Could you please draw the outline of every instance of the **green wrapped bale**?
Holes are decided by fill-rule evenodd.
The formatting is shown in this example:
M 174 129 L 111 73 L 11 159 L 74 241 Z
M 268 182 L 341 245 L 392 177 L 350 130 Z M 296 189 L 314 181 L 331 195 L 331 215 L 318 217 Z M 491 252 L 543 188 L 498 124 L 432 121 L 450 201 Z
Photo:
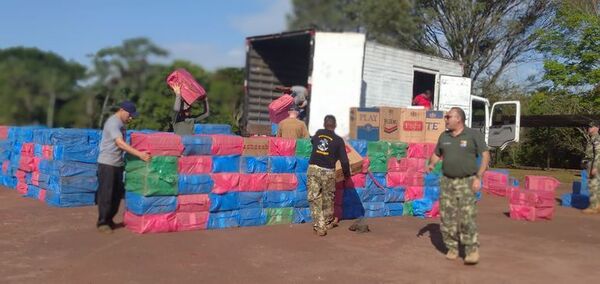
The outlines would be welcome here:
M 272 225 L 291 224 L 293 220 L 293 214 L 294 208 L 290 207 L 285 207 L 287 208 L 267 208 L 265 209 L 267 218 L 267 225 Z
M 386 141 L 369 141 L 367 145 L 367 155 L 369 158 L 373 156 L 380 155 L 382 155 L 386 157 L 389 155 L 390 149 L 390 143 Z
M 177 157 L 167 156 L 154 156 L 151 161 L 147 163 L 135 157 L 128 155 L 125 170 L 125 186 L 127 190 L 133 192 L 146 196 L 154 196 L 177 195 L 178 191 Z
M 388 167 L 388 160 L 387 156 L 380 154 L 375 154 L 371 156 L 369 156 L 369 171 L 373 173 L 387 173 Z
M 310 139 L 299 139 L 297 140 L 296 141 L 296 153 L 295 155 L 299 157 L 309 158 L 312 152 L 312 144 Z
M 397 159 L 401 159 L 406 157 L 407 155 L 408 144 L 401 142 L 392 142 L 390 143 L 389 152 L 389 157 L 393 157 Z
M 413 216 L 414 213 L 413 210 L 412 202 L 410 200 L 409 202 L 405 202 L 403 205 L 403 216 Z

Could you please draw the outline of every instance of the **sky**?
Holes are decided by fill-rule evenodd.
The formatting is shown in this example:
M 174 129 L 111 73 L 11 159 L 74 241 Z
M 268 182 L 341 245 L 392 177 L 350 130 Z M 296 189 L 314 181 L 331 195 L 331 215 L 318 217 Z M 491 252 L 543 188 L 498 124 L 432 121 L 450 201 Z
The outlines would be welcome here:
M 169 51 L 170 57 L 166 60 L 177 59 L 185 59 L 195 63 L 209 70 L 214 70 L 220 67 L 243 67 L 245 58 L 245 37 L 282 32 L 286 27 L 286 15 L 292 11 L 291 0 L 111 0 L 1 0 L 0 9 L 0 49 L 15 46 L 36 47 L 43 50 L 54 52 L 68 59 L 74 60 L 86 65 L 90 64 L 89 55 L 105 47 L 120 45 L 125 39 L 143 36 Z M 518 83 L 530 75 L 542 72 L 542 62 L 538 61 L 513 66 L 504 74 Z
M 66 58 L 88 65 L 90 61 L 88 56 L 105 47 L 120 45 L 125 39 L 143 36 L 148 38 L 161 47 L 169 51 L 171 59 L 187 59 L 212 71 L 218 67 L 243 66 L 245 58 L 245 37 L 250 36 L 282 32 L 286 27 L 286 15 L 292 10 L 290 0 L 153 0 L 28 0 L 2 0 L 0 7 L 0 48 L 16 46 L 36 47 L 43 50 L 54 52 Z

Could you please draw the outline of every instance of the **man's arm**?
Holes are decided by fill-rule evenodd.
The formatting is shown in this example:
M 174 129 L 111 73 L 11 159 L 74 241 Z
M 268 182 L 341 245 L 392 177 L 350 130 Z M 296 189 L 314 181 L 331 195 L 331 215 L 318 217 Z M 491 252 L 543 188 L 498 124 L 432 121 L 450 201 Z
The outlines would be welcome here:
M 142 160 L 146 162 L 150 161 L 151 157 L 148 153 L 145 153 L 138 150 L 132 147 L 124 141 L 122 137 L 119 137 L 115 139 L 116 146 L 132 155 L 139 157 Z
M 346 146 L 344 141 L 340 139 L 341 144 L 338 148 L 338 158 L 341 164 L 342 170 L 345 178 L 347 179 L 351 177 L 351 173 L 350 168 L 349 161 L 346 150 Z
M 439 161 L 440 159 L 441 158 L 434 153 L 433 153 L 429 160 L 428 161 L 427 169 L 427 173 L 432 172 L 435 167 L 435 166 Z
M 479 169 L 477 173 L 477 178 L 481 179 L 481 178 L 486 170 L 487 170 L 490 159 L 490 156 L 489 151 L 483 151 L 481 155 L 481 163 Z
M 205 119 L 209 116 L 210 112 L 209 111 L 209 107 L 208 98 L 206 98 L 202 101 L 203 105 L 203 111 L 200 115 L 193 119 L 196 124 Z

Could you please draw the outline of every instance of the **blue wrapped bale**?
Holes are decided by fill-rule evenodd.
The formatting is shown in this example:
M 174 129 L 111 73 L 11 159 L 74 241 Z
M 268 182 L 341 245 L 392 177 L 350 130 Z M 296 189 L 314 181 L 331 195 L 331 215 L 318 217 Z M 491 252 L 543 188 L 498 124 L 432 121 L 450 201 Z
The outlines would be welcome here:
M 295 173 L 296 171 L 296 157 L 288 156 L 271 156 L 270 158 L 269 156 L 270 162 L 270 172 L 273 173 Z
M 367 140 L 357 139 L 351 139 L 347 142 L 361 155 L 359 156 L 363 157 L 363 158 L 367 156 L 367 148 L 368 142 Z
M 201 136 L 187 135 L 182 137 L 182 143 L 184 146 L 183 156 L 206 155 L 211 155 L 212 139 L 210 136 Z
M 58 207 L 73 207 L 90 206 L 95 204 L 95 193 L 77 193 L 63 194 L 50 191 L 46 191 L 46 203 L 51 206 Z
M 232 129 L 230 125 L 224 124 L 195 124 L 194 127 L 194 134 L 207 134 L 205 135 L 214 134 L 232 134 Z
M 276 208 L 293 207 L 295 196 L 295 191 L 266 191 L 264 197 L 263 203 L 265 208 Z
M 239 192 L 230 192 L 223 194 L 217 194 L 211 193 L 209 194 L 210 204 L 210 212 L 231 211 L 235 210 L 239 210 L 240 207 L 239 202 Z
M 240 215 L 238 210 L 230 210 L 232 211 L 212 212 L 209 215 L 207 229 L 219 229 L 239 227 L 240 225 Z
M 205 175 L 199 174 L 201 175 L 179 175 L 178 180 L 178 194 L 182 195 L 195 194 L 205 194 L 210 193 L 214 185 L 214 181 L 212 179 L 210 175 L 206 174 Z
M 157 214 L 164 213 L 175 212 L 177 207 L 177 196 L 150 196 L 146 197 L 142 195 L 132 192 L 126 192 L 125 199 L 126 206 L 127 210 L 137 215 Z
M 242 156 L 240 162 L 240 172 L 250 174 L 259 173 L 267 173 L 269 168 L 269 156 Z
M 258 208 L 262 208 L 263 206 L 263 201 L 265 192 L 260 191 L 262 192 L 239 192 L 238 198 L 239 202 L 239 208 L 241 209 Z
M 385 203 L 383 202 L 365 202 L 364 204 L 363 202 L 364 211 L 365 209 L 364 217 L 369 218 L 385 217 Z
M 258 226 L 262 226 L 267 224 L 267 215 L 264 209 L 260 208 L 248 208 L 239 210 L 239 224 L 241 227 Z
M 384 212 L 385 216 L 402 216 L 403 214 L 403 203 L 397 202 L 393 202 L 395 203 L 385 203 L 385 207 Z
M 312 220 L 311 213 L 309 208 L 294 208 L 293 216 L 293 220 L 292 222 L 297 224 L 304 223 L 308 223 L 312 222 Z
M 396 187 L 398 188 L 386 188 L 385 192 L 384 201 L 384 202 L 389 203 L 393 203 L 404 202 L 405 200 L 405 188 L 401 187 Z
M 235 173 L 240 172 L 240 155 L 228 155 L 226 156 L 213 156 L 212 165 L 212 173 Z

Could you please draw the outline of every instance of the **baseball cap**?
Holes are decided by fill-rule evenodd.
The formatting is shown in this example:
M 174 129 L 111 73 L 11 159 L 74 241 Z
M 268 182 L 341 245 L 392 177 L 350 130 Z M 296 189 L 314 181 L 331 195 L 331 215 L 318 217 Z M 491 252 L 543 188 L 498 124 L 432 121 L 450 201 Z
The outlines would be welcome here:
M 134 103 L 130 101 L 124 101 L 120 104 L 120 108 L 126 111 L 130 114 L 130 116 L 134 118 L 139 116 L 137 115 L 139 115 L 137 111 L 136 107 Z

